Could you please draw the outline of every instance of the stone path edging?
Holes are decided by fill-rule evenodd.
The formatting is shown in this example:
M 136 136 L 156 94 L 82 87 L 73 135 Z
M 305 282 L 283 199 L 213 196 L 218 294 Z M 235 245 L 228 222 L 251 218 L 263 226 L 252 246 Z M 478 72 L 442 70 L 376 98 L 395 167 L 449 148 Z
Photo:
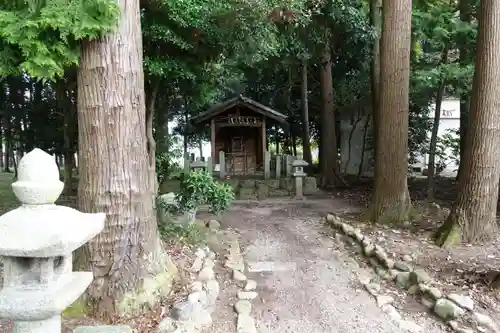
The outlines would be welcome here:
M 209 328 L 212 323 L 212 319 L 211 315 L 215 309 L 215 304 L 220 292 L 220 287 L 219 283 L 216 279 L 214 270 L 216 254 L 207 247 L 196 251 L 195 255 L 196 257 L 189 271 L 197 274 L 197 278 L 190 286 L 190 292 L 186 300 L 175 303 L 172 308 L 169 315 L 161 321 L 157 329 L 157 333 L 198 333 Z
M 436 316 L 442 319 L 455 331 L 459 333 L 474 333 L 473 329 L 462 325 L 456 320 L 469 313 L 474 320 L 478 331 L 483 332 L 500 333 L 500 328 L 489 316 L 474 311 L 474 301 L 468 296 L 455 294 L 443 295 L 439 289 L 433 286 L 432 279 L 424 269 L 411 267 L 411 257 L 405 256 L 402 261 L 392 259 L 380 245 L 376 244 L 367 236 L 363 235 L 360 229 L 344 222 L 338 217 L 333 214 L 328 214 L 325 221 L 336 230 L 347 236 L 358 244 L 362 253 L 368 260 L 370 264 L 375 270 L 378 276 L 386 280 L 393 280 L 398 287 L 407 290 L 413 294 L 421 294 L 420 302 L 426 307 L 433 311 Z M 389 296 L 379 295 L 380 285 L 371 282 L 370 277 L 364 277 L 359 280 L 371 295 L 375 297 L 378 306 L 394 320 L 398 322 L 401 328 L 406 325 L 397 311 L 391 304 L 394 300 Z M 407 330 L 412 331 L 411 327 L 406 327 Z
M 257 285 L 254 280 L 248 280 L 244 273 L 245 271 L 245 264 L 238 241 L 234 240 L 230 247 L 224 267 L 232 269 L 232 277 L 235 282 L 239 284 L 244 284 L 242 290 L 237 293 L 237 300 L 234 305 L 234 309 L 237 315 L 236 330 L 237 333 L 257 333 L 257 331 L 254 318 L 251 316 L 252 306 L 251 300 L 257 298 L 258 294 L 256 291 Z

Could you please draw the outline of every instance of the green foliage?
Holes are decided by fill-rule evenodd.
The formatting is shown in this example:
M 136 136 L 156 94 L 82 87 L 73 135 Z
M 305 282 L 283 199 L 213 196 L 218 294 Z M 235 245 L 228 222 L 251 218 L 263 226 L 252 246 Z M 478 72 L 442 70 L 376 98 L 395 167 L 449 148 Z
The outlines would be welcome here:
M 162 184 L 165 179 L 172 179 L 180 174 L 180 166 L 178 161 L 182 156 L 182 152 L 179 147 L 179 143 L 177 137 L 171 135 L 162 139 L 163 140 L 162 144 L 166 146 L 168 152 L 162 152 L 157 149 L 156 156 L 156 171 L 158 183 Z
M 446 166 L 452 163 L 459 166 L 460 158 L 460 138 L 459 129 L 448 129 L 446 133 L 440 137 L 438 137 L 438 142 L 436 151 L 436 155 L 438 156 L 440 164 Z
M 197 171 L 184 174 L 181 175 L 180 188 L 175 197 L 181 212 L 187 212 L 205 204 L 209 205 L 210 212 L 218 215 L 228 210 L 231 203 L 234 199 L 234 193 L 232 189 L 229 185 L 215 181 L 210 173 L 203 171 Z
M 116 2 L 111 0 L 48 0 L 44 1 L 19 2 L 9 5 L 0 5 L 0 76 L 29 74 L 30 76 L 45 79 L 53 79 L 64 74 L 64 70 L 68 67 L 78 64 L 79 56 L 79 41 L 86 39 L 94 39 L 115 28 L 119 17 L 119 10 Z

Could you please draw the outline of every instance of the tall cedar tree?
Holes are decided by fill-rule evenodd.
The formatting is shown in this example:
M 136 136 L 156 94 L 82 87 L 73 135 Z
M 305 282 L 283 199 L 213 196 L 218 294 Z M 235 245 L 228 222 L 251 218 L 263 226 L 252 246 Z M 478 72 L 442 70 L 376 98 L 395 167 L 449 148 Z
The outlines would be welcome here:
M 469 127 L 467 133 L 463 169 L 460 173 L 458 197 L 448 218 L 438 232 L 437 239 L 438 246 L 448 247 L 463 241 L 470 243 L 476 243 L 490 239 L 496 235 L 497 228 L 496 217 L 500 171 L 500 109 L 498 103 L 498 97 L 500 93 L 500 56 L 500 2 L 496 0 L 481 0 L 480 6 L 475 69 Z

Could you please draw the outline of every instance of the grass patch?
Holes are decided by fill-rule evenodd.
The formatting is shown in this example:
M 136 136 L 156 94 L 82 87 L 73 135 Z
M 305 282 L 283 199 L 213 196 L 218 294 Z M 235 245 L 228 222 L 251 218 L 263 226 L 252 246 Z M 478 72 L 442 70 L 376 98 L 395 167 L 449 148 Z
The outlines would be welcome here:
M 66 318 L 80 318 L 85 317 L 88 313 L 88 307 L 85 303 L 82 298 L 80 298 L 63 311 L 62 316 Z
M 18 207 L 19 207 L 20 203 L 17 199 L 14 194 L 11 186 L 14 181 L 14 173 L 0 172 L 0 214 L 4 214 L 9 211 Z
M 159 224 L 159 229 L 161 237 L 165 241 L 173 240 L 174 239 L 188 245 L 197 246 L 206 245 L 206 234 L 207 230 L 204 225 L 203 221 L 197 221 L 189 225 L 184 225 L 178 224 L 171 222 L 166 222 Z

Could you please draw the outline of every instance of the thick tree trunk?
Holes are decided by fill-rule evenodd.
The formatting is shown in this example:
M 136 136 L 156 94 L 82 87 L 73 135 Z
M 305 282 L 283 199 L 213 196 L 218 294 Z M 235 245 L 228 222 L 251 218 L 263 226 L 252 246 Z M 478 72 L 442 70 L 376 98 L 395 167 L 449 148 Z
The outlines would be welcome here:
M 379 146 L 385 149 L 377 149 L 375 160 L 375 187 L 372 202 L 368 212 L 372 221 L 383 223 L 393 223 L 407 220 L 411 207 L 410 198 L 407 183 L 408 153 L 407 148 L 408 142 L 409 88 L 410 53 L 411 41 L 411 14 L 412 4 L 411 0 L 384 0 L 383 7 L 384 22 L 381 43 L 381 85 L 378 126 L 377 133 Z
M 457 178 L 458 179 L 460 175 L 460 171 L 464 168 L 465 160 L 465 146 L 467 131 L 469 120 L 469 110 L 470 94 L 468 91 L 461 94 L 460 99 L 460 158 L 459 167 L 458 171 Z M 459 3 L 460 19 L 467 24 L 470 24 L 472 17 L 472 10 L 470 0 L 460 0 Z M 463 41 L 459 46 L 459 60 L 461 65 L 466 66 L 468 63 L 470 54 L 469 45 L 465 45 Z
M 301 93 L 302 115 L 302 131 L 303 153 L 303 159 L 310 164 L 306 170 L 310 170 L 312 166 L 312 159 L 310 145 L 309 117 L 308 98 L 308 65 L 306 60 L 303 60 L 301 66 Z
M 497 150 L 500 145 L 500 112 L 497 101 L 500 94 L 500 59 L 498 55 L 500 51 L 500 2 L 492 0 L 485 0 L 480 2 L 480 10 L 475 69 L 469 128 L 466 142 L 464 166 L 460 176 L 458 197 L 448 218 L 438 232 L 437 243 L 441 246 L 448 247 L 462 241 L 470 243 L 476 243 L 490 239 L 496 235 L 497 230 L 496 217 L 500 171 L 500 155 Z
M 376 155 L 377 145 L 377 130 L 379 122 L 378 120 L 379 116 L 378 114 L 380 95 L 380 40 L 382 29 L 382 0 L 370 0 L 370 20 L 377 34 L 372 47 L 371 79 L 372 101 L 372 118 L 373 144 L 374 152 Z M 360 168 L 363 166 L 360 163 Z
M 333 188 L 339 186 L 346 186 L 345 182 L 341 176 L 338 160 L 338 151 L 336 131 L 336 117 L 333 96 L 332 67 L 330 43 L 327 36 L 323 50 L 320 73 L 320 80 L 322 104 L 321 119 L 321 158 L 320 162 L 322 165 L 321 187 L 326 188 Z
M 94 316 L 108 318 L 114 315 L 140 311 L 143 302 L 154 302 L 155 299 L 144 299 L 143 294 L 159 296 L 169 291 L 170 278 L 175 271 L 160 242 L 153 205 L 155 193 L 150 180 L 146 130 L 146 118 L 142 61 L 142 42 L 138 1 L 118 0 L 121 13 L 120 25 L 115 32 L 99 39 L 83 42 L 78 77 L 79 168 L 80 176 L 78 195 L 79 208 L 85 212 L 106 212 L 107 219 L 104 231 L 88 243 L 79 254 L 77 264 L 93 272 L 94 280 L 87 293 L 89 303 Z

